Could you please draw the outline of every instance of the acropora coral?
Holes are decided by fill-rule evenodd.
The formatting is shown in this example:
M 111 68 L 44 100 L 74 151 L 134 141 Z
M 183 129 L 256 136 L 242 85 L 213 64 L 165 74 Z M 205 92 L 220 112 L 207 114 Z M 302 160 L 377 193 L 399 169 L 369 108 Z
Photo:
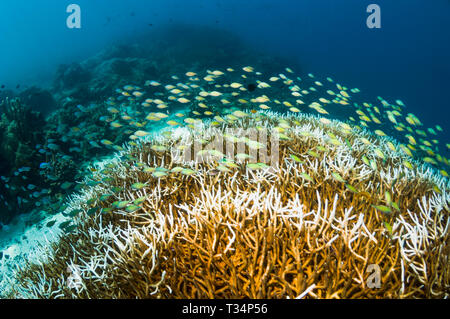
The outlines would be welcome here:
M 180 128 L 145 138 L 135 147 L 130 146 L 111 160 L 101 162 L 92 167 L 93 175 L 85 181 L 90 186 L 70 200 L 66 215 L 73 215 L 71 232 L 63 234 L 50 248 L 42 247 L 41 260 L 24 266 L 18 273 L 10 296 L 38 298 L 378 298 L 443 298 L 449 296 L 449 182 L 432 168 L 386 146 L 388 140 L 399 150 L 399 144 L 389 137 L 380 137 L 335 120 L 331 121 L 308 115 L 288 116 L 264 112 L 249 114 L 241 112 L 239 119 L 214 127 L 203 123 L 193 128 Z M 371 268 L 379 268 L 379 285 L 372 286 Z

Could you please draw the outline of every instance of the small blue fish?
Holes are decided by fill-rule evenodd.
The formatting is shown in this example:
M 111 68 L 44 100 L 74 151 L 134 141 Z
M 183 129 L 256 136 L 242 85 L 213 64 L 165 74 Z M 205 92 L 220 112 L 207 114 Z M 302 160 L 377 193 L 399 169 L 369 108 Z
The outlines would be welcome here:
M 80 153 L 82 151 L 81 148 L 77 147 L 71 147 L 69 150 L 69 152 L 75 152 Z
M 51 164 L 49 163 L 44 162 L 40 164 L 40 169 L 44 169 L 52 167 L 51 166 Z
M 47 144 L 47 148 L 51 150 L 55 151 L 59 150 L 59 146 L 53 143 L 49 143 L 51 144 Z
M 89 144 L 93 147 L 97 148 L 101 148 L 101 147 L 97 142 L 93 141 L 89 141 Z

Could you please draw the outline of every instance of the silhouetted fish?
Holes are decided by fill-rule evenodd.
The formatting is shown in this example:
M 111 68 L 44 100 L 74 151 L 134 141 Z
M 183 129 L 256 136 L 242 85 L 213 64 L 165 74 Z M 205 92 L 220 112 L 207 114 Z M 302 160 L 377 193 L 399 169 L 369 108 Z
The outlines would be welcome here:
M 254 91 L 257 87 L 257 85 L 253 83 L 251 83 L 247 85 L 247 89 L 251 92 Z

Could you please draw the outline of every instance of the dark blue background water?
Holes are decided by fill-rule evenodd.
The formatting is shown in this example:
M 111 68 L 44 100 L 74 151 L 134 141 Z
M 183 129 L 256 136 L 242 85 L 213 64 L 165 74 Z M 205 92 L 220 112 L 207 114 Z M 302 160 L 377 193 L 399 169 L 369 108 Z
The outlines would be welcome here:
M 52 78 L 58 64 L 86 58 L 117 39 L 130 38 L 151 28 L 168 24 L 187 23 L 199 25 L 213 25 L 236 33 L 252 46 L 298 61 L 305 72 L 311 72 L 319 76 L 331 76 L 343 84 L 360 88 L 365 96 L 375 98 L 378 94 L 389 100 L 400 98 L 426 125 L 440 124 L 446 130 L 448 126 L 449 111 L 448 92 L 450 85 L 450 2 L 446 0 L 340 0 L 130 0 L 126 1 L 112 0 L 5 0 L 0 2 L 0 83 L 14 88 L 17 84 L 44 83 Z M 82 11 L 82 30 L 71 30 L 66 27 L 66 7 L 71 3 L 80 4 Z M 371 2 L 381 6 L 382 29 L 368 29 L 366 25 L 366 8 Z

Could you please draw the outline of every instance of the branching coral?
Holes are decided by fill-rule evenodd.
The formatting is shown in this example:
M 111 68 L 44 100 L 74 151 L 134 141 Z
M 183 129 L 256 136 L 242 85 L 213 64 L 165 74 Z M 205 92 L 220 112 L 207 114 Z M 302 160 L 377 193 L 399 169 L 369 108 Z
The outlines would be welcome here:
M 287 298 L 305 297 L 320 298 L 448 298 L 449 286 L 449 182 L 428 167 L 412 161 L 417 166 L 410 170 L 403 165 L 408 156 L 388 149 L 385 138 L 376 138 L 364 131 L 352 129 L 337 121 L 324 123 L 312 116 L 282 117 L 271 113 L 247 116 L 219 127 L 203 126 L 193 129 L 181 128 L 170 134 L 161 134 L 121 153 L 113 161 L 99 163 L 90 181 L 99 181 L 71 200 L 68 211 L 83 210 L 75 219 L 76 229 L 56 242 L 41 262 L 27 265 L 17 275 L 17 284 L 12 292 L 14 296 L 46 298 Z M 247 128 L 269 132 L 262 146 L 250 138 Z M 371 270 L 375 264 L 380 271 L 380 287 L 371 286 Z M 238 151 L 255 155 L 239 162 L 231 160 Z M 218 153 L 228 158 L 201 160 L 204 155 Z M 216 140 L 213 148 L 204 147 L 211 140 Z M 199 158 L 198 143 L 204 145 Z M 180 163 L 180 152 L 186 155 Z M 262 160 L 272 165 L 261 165 Z
M 35 140 L 38 132 L 30 129 L 30 126 L 34 126 L 38 127 L 39 125 L 45 123 L 42 117 L 39 113 L 32 110 L 28 107 L 22 104 L 19 99 L 11 99 L 13 100 L 5 99 L 0 105 L 5 117 L 2 121 L 8 123 L 10 127 L 9 129 L 15 134 L 15 138 L 26 143 Z
M 35 145 L 42 142 L 43 138 L 42 128 L 45 122 L 42 116 L 39 112 L 33 111 L 30 107 L 25 105 L 18 99 L 7 99 L 0 103 L 0 110 L 1 114 L 0 123 L 0 175 L 13 179 L 18 180 L 18 177 L 14 173 L 18 169 L 25 166 L 32 167 L 36 166 L 36 154 Z M 20 187 L 8 187 L 6 190 L 6 184 L 1 186 L 2 192 L 8 204 L 0 213 L 2 221 L 9 209 L 9 215 L 13 215 L 13 211 L 17 211 L 18 197 L 22 196 Z M 28 183 L 32 180 L 36 178 L 36 172 L 30 172 Z M 22 184 L 25 180 L 20 180 L 18 184 Z

